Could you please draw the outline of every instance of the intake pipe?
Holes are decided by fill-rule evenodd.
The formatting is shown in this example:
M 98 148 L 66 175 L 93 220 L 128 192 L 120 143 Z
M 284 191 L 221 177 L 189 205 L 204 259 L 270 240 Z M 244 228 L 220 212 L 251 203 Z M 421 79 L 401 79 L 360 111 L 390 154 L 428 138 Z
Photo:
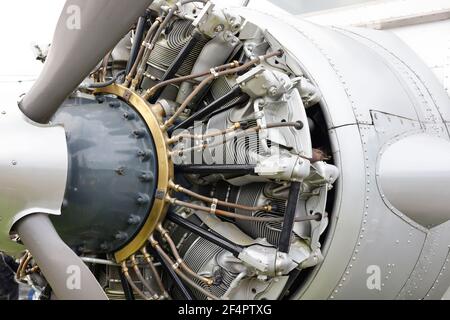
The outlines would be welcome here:
M 50 51 L 42 72 L 34 85 L 19 104 L 20 109 L 27 117 L 36 122 L 44 124 L 48 122 L 68 95 L 76 88 L 106 54 L 116 45 L 152 2 L 152 0 L 133 0 L 132 4 L 127 0 L 67 0 L 58 22 Z M 62 241 L 51 223 L 47 214 L 35 213 L 23 218 L 17 222 L 17 231 L 22 241 L 32 254 L 50 284 L 58 299 L 106 299 L 106 296 L 95 278 L 79 257 Z

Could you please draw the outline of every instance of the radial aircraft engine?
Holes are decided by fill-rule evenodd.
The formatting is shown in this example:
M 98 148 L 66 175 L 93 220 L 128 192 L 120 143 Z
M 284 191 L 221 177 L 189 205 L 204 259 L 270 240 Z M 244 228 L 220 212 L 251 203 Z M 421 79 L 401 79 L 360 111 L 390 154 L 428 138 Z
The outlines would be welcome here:
M 76 299 L 344 299 L 441 299 L 450 284 L 449 252 L 450 248 L 449 200 L 450 170 L 450 102 L 447 94 L 425 64 L 392 33 L 358 28 L 322 27 L 291 16 L 280 16 L 243 7 L 225 8 L 208 1 L 68 0 L 60 17 L 42 73 L 29 92 L 18 101 L 3 101 L 0 113 L 0 250 L 20 259 L 16 278 L 33 286 L 41 298 Z

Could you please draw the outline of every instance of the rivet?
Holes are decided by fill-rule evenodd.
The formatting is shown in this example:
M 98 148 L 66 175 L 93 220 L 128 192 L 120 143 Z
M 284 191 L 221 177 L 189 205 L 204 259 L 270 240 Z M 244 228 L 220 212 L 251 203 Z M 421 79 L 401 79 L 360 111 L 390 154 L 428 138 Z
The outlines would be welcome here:
M 135 118 L 135 114 L 134 113 L 126 112 L 123 114 L 123 118 L 127 120 L 133 120 Z
M 136 198 L 138 204 L 141 205 L 147 204 L 150 200 L 150 197 L 146 194 L 140 193 L 137 198 L 137 200 Z
M 118 101 L 112 101 L 108 103 L 109 107 L 114 108 L 118 108 L 120 106 L 120 102 Z
M 125 167 L 121 166 L 119 167 L 115 170 L 116 173 L 121 176 L 125 175 Z
M 149 182 L 153 180 L 154 178 L 154 176 L 152 172 L 142 172 L 140 176 L 139 175 L 139 179 L 143 182 Z
M 132 214 L 132 215 L 129 216 L 128 221 L 127 219 L 128 224 L 132 225 L 139 224 L 137 223 L 141 222 L 141 217 Z
M 96 96 L 96 98 L 97 102 L 101 104 L 101 103 L 105 102 L 105 98 L 102 96 Z
M 115 238 L 115 239 L 120 240 L 125 240 L 128 236 L 128 234 L 124 232 L 120 231 L 116 233 Z
M 144 129 L 138 129 L 133 131 L 133 135 L 137 138 L 141 138 L 145 136 L 146 132 Z
M 150 159 L 151 155 L 152 155 L 152 151 L 148 149 L 146 150 L 139 150 L 137 153 L 138 156 L 142 158 L 141 159 L 142 161 L 146 161 L 146 160 Z

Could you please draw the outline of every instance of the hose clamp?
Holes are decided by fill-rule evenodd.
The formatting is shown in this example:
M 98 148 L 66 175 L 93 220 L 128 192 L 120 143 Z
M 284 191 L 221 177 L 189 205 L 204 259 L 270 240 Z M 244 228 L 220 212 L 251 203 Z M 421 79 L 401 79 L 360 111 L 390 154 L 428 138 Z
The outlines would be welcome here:
M 212 68 L 211 67 L 210 72 L 214 77 L 216 80 L 219 76 L 219 73 L 214 69 L 216 68 Z
M 216 212 L 218 200 L 217 198 L 213 198 L 212 201 L 212 203 L 210 207 L 210 212 L 211 214 L 215 214 Z

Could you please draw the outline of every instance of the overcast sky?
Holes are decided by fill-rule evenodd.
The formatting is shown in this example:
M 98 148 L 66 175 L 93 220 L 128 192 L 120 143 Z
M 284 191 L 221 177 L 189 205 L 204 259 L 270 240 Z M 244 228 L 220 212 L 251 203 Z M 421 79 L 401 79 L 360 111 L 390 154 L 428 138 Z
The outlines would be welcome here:
M 32 49 L 32 44 L 36 43 L 43 45 L 50 43 L 56 23 L 64 2 L 63 0 L 12 0 L 8 1 L 0 1 L 0 34 L 2 43 L 0 53 L 0 77 L 4 78 L 11 75 L 18 76 L 32 76 L 39 72 L 41 67 L 39 62 L 35 61 Z
M 278 5 L 285 10 L 291 13 L 296 15 L 301 14 L 313 12 L 313 11 L 326 10 L 333 8 L 345 6 L 358 4 L 375 0 L 268 0 L 271 2 Z M 256 2 L 259 0 L 249 0 Z
M 8 1 L 0 1 L 0 34 L 2 43 L 0 53 L 0 91 L 4 91 L 8 83 L 17 79 L 26 81 L 20 87 L 27 88 L 27 80 L 35 79 L 42 67 L 42 63 L 35 60 L 35 55 L 32 49 L 33 45 L 37 44 L 44 47 L 50 43 L 53 35 L 53 31 L 55 27 L 60 13 L 63 7 L 65 0 L 10 0 Z M 268 0 L 295 14 L 308 11 L 328 8 L 333 5 L 352 4 L 356 2 L 363 2 L 368 0 Z M 256 6 L 261 10 L 262 0 L 250 0 L 250 7 Z M 234 2 L 240 3 L 242 0 L 219 0 L 226 2 L 228 5 Z M 269 11 L 278 11 L 269 5 Z
M 40 72 L 43 64 L 35 59 L 32 48 L 34 42 L 43 46 L 50 43 L 53 35 L 53 31 L 64 3 L 64 0 L 11 0 L 7 1 L 0 1 L 0 38 L 2 42 L 0 52 L 0 95 L 7 100 L 16 101 L 20 95 L 28 91 L 34 80 Z M 23 81 L 18 84 L 17 80 Z
M 34 61 L 34 57 L 32 49 L 32 45 L 36 43 L 43 46 L 51 42 L 53 31 L 65 0 L 10 0 L 8 1 L 0 1 L 0 32 L 2 43 L 0 53 L 0 81 L 9 76 L 33 76 L 39 73 L 41 67 L 40 62 Z M 298 13 L 327 8 L 333 5 L 353 4 L 359 2 L 368 1 L 366 0 L 269 0 L 273 3 L 278 4 L 293 13 Z M 260 0 L 250 0 L 253 6 Z

